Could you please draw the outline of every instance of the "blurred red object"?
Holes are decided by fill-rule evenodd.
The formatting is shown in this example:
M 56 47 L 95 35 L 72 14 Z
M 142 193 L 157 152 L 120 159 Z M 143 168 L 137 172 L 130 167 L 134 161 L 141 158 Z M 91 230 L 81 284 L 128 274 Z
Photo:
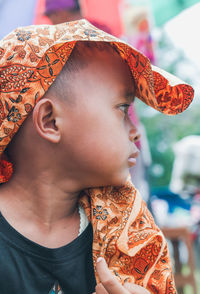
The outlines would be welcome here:
M 37 2 L 35 14 L 34 20 L 33 24 L 52 24 L 51 20 L 43 13 L 45 13 L 46 1 L 47 0 L 37 0 Z
M 80 0 L 80 3 L 83 17 L 87 19 L 93 23 L 94 24 L 98 24 L 98 27 L 104 27 L 109 28 L 110 32 L 114 35 L 118 37 L 122 35 L 123 31 L 123 27 L 120 14 L 120 8 L 121 0 L 103 0 L 99 1 L 89 0 Z

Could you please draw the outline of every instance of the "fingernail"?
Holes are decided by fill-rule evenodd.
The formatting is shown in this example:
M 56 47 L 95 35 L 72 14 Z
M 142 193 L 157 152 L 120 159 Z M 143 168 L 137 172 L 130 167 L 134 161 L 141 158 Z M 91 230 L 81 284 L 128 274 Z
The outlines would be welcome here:
M 98 257 L 97 259 L 97 263 L 101 262 L 103 259 L 103 257 Z

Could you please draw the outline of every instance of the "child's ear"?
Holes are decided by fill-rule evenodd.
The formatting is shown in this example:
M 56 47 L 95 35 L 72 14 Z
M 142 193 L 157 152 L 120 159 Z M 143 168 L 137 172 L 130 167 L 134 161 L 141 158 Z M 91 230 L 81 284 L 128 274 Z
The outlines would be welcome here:
M 33 123 L 35 127 L 36 130 L 41 137 L 53 143 L 58 143 L 60 140 L 61 136 L 59 128 L 57 124 L 57 119 L 56 115 L 55 106 L 53 102 L 49 99 L 44 98 L 39 101 L 36 105 L 33 110 Z

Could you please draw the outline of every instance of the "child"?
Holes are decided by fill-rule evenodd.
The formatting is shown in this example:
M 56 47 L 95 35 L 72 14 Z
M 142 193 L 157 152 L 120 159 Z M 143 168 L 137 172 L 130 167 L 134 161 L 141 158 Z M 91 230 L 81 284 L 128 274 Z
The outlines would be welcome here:
M 1 81 L 0 119 L 1 180 L 0 207 L 1 214 L 0 219 L 0 289 L 1 294 L 18 293 L 91 293 L 95 291 L 96 283 L 102 282 L 96 288 L 96 293 L 176 293 L 175 289 L 166 242 L 161 232 L 155 224 L 140 195 L 128 178 L 128 168 L 134 165 L 138 152 L 134 143 L 139 137 L 138 131 L 130 121 L 128 115 L 128 109 L 135 96 L 156 109 L 167 114 L 176 114 L 186 109 L 193 98 L 193 89 L 188 85 L 170 79 L 172 86 L 161 71 L 157 69 L 152 70 L 148 59 L 139 52 L 121 41 L 97 29 L 85 20 L 53 26 L 32 26 L 15 30 L 2 40 L 0 45 Z M 105 258 L 108 267 L 101 258 Z

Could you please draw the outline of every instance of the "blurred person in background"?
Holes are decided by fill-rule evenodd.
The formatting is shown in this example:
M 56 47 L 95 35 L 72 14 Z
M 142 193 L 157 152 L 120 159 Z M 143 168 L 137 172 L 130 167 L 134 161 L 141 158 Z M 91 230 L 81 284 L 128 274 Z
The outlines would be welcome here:
M 79 2 L 78 0 L 46 0 L 46 4 L 45 15 L 49 17 L 53 24 L 55 24 L 72 21 L 77 20 L 81 18 L 81 14 Z
M 37 4 L 36 9 L 34 23 L 37 24 L 56 24 L 70 21 L 77 20 L 81 18 L 81 12 L 79 2 L 78 0 L 37 0 Z

